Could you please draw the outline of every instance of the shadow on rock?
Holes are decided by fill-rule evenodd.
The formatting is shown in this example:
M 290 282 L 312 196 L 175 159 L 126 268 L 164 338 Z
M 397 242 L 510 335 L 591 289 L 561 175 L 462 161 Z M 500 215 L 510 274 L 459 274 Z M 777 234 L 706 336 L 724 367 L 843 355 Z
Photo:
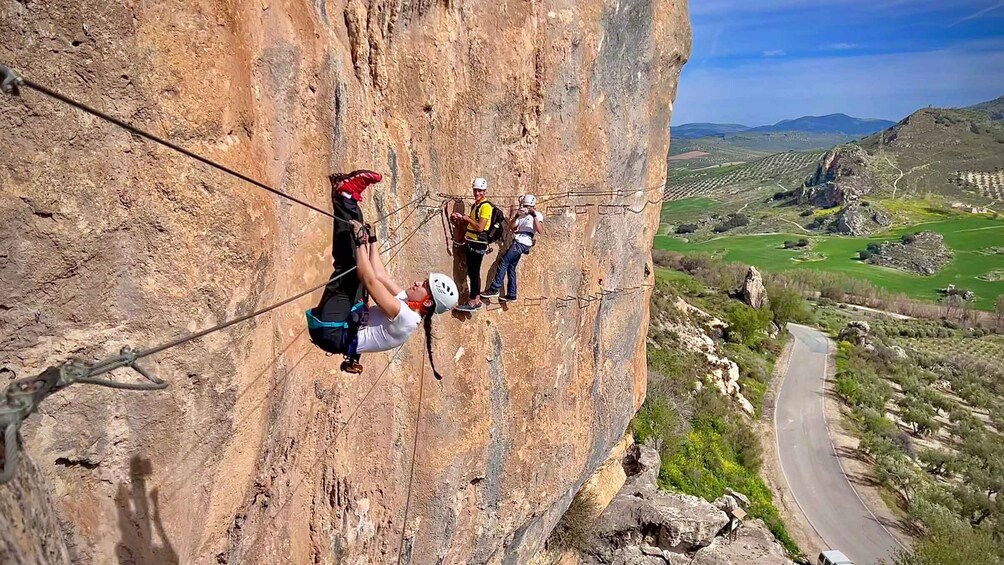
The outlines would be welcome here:
M 130 462 L 130 485 L 120 484 L 115 498 L 118 511 L 119 523 L 122 539 L 116 548 L 118 563 L 122 565 L 179 565 L 179 557 L 166 535 L 160 513 L 159 500 L 159 493 L 157 489 L 147 492 L 147 480 L 152 473 L 152 466 L 150 460 L 135 455 Z M 153 533 L 154 527 L 161 546 L 155 545 Z

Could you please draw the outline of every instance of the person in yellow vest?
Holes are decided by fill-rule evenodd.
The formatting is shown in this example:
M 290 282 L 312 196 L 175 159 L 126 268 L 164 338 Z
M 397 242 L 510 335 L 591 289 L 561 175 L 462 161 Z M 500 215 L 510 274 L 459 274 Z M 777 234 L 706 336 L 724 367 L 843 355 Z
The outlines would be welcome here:
M 469 298 L 466 303 L 456 307 L 459 311 L 471 312 L 475 311 L 483 305 L 480 299 L 481 289 L 481 271 L 483 260 L 488 248 L 487 231 L 492 215 L 492 206 L 486 199 L 488 184 L 487 180 L 483 178 L 476 178 L 472 184 L 472 190 L 475 201 L 468 217 L 458 212 L 451 215 L 451 220 L 466 228 L 465 241 L 465 253 L 469 284 Z

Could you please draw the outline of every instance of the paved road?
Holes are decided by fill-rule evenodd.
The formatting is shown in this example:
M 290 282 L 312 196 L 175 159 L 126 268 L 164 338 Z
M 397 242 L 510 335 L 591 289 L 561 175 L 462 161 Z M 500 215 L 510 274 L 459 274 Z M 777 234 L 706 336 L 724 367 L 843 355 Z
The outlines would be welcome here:
M 898 547 L 897 543 L 860 501 L 841 469 L 828 434 L 823 408 L 824 381 L 828 363 L 828 338 L 813 328 L 789 324 L 794 341 L 791 359 L 776 405 L 775 421 L 781 470 L 796 501 L 814 528 L 830 548 L 841 550 L 858 565 L 870 565 L 890 556 Z M 809 556 L 814 562 L 816 556 Z

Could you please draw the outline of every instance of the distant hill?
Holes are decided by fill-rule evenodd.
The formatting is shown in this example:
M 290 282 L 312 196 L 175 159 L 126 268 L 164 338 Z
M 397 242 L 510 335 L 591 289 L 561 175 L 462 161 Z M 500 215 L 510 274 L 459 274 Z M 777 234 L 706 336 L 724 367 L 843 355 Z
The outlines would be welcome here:
M 884 164 L 889 166 L 885 176 L 893 180 L 893 187 L 899 195 L 928 193 L 965 198 L 971 202 L 977 196 L 996 202 L 1004 197 L 1004 126 L 1004 122 L 991 116 L 1001 111 L 1002 99 L 964 109 L 924 108 L 913 113 L 890 129 L 862 139 L 859 143 L 871 155 L 874 169 L 881 170 Z
M 856 118 L 840 113 L 823 116 L 806 116 L 790 120 L 783 120 L 773 125 L 756 127 L 746 132 L 763 132 L 768 133 L 794 131 L 812 133 L 837 133 L 852 136 L 866 136 L 893 126 L 897 123 L 889 120 Z
M 992 121 L 1004 121 L 1004 95 L 994 100 L 974 105 L 965 109 L 981 112 L 987 114 Z
M 823 116 L 805 116 L 795 119 L 783 120 L 772 125 L 750 127 L 739 124 L 707 123 L 690 123 L 671 127 L 672 136 L 678 139 L 694 139 L 706 137 L 725 137 L 740 133 L 750 134 L 795 132 L 817 134 L 835 134 L 849 138 L 863 137 L 893 126 L 895 122 L 878 119 L 865 119 L 853 117 L 840 113 Z M 997 104 L 999 110 L 1004 104 L 1004 99 L 985 104 Z
M 671 126 L 671 132 L 673 137 L 681 139 L 688 139 L 717 136 L 737 132 L 748 130 L 749 126 L 737 124 L 699 123 L 690 123 L 677 126 Z

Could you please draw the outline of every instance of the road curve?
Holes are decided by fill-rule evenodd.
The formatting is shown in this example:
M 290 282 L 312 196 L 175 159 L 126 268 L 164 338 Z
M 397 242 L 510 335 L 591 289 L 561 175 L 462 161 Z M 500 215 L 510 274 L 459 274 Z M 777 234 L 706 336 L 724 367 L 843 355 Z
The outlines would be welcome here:
M 778 452 L 781 468 L 790 491 L 807 519 L 829 548 L 841 550 L 857 565 L 871 565 L 884 558 L 888 561 L 899 545 L 864 505 L 844 474 L 831 442 L 824 413 L 824 383 L 829 361 L 829 340 L 824 334 L 812 328 L 789 323 L 788 327 L 794 339 L 790 360 L 778 398 L 774 414 Z M 814 564 L 816 556 L 808 556 Z

